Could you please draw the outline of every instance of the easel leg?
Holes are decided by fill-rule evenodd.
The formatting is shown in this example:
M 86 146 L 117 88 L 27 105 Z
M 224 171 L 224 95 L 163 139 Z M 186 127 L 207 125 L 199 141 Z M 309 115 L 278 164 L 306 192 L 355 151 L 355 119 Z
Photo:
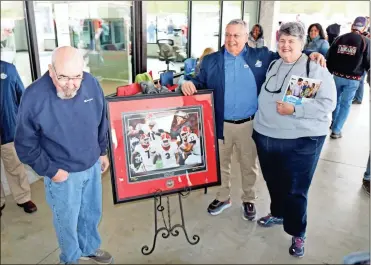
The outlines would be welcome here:
M 153 248 L 149 249 L 148 244 L 142 247 L 141 251 L 143 255 L 150 255 L 154 251 L 156 244 L 157 236 L 162 230 L 162 237 L 167 239 L 170 235 L 174 236 L 178 236 L 179 232 L 177 228 L 183 229 L 185 236 L 187 240 L 191 245 L 195 245 L 200 241 L 200 237 L 197 235 L 192 235 L 192 242 L 189 238 L 185 226 L 184 216 L 182 204 L 182 198 L 184 195 L 180 191 L 178 194 L 180 214 L 181 214 L 181 224 L 177 224 L 173 226 L 171 226 L 170 204 L 169 200 L 169 196 L 167 196 L 167 211 L 168 215 L 167 218 L 167 222 L 163 211 L 165 208 L 162 204 L 162 195 L 155 195 L 154 200 L 154 204 L 155 230 L 155 234 L 153 240 L 152 247 Z M 158 228 L 157 212 L 161 212 L 161 215 L 164 223 L 163 227 Z
M 200 241 L 200 237 L 197 235 L 193 235 L 192 240 L 193 238 L 193 242 L 191 242 L 188 236 L 185 226 L 183 210 L 182 203 L 182 197 L 181 193 L 178 193 L 179 203 L 181 218 L 181 224 L 178 224 L 172 227 L 170 232 L 171 232 L 172 235 L 176 236 L 180 233 L 176 230 L 173 229 L 180 228 L 182 228 L 186 237 L 187 241 L 192 245 L 194 245 L 196 244 Z M 173 230 L 174 231 L 174 232 L 176 235 L 173 234 Z
M 157 211 L 163 212 L 164 208 L 162 205 L 162 196 L 160 195 L 154 197 L 154 206 L 155 226 L 155 233 L 151 250 L 150 251 L 148 245 L 143 246 L 141 250 L 142 254 L 145 255 L 149 255 L 154 251 L 156 244 L 158 232 L 164 231 L 162 234 L 163 239 L 164 238 L 168 238 L 170 234 L 168 229 L 166 226 L 159 229 L 158 230 L 157 215 Z M 159 201 L 159 205 L 157 207 L 157 201 Z

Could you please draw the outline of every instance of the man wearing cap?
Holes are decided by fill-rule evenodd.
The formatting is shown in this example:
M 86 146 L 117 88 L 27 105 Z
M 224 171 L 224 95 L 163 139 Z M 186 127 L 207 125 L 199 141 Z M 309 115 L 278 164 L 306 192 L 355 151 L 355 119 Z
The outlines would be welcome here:
M 342 137 L 341 131 L 346 120 L 349 114 L 352 101 L 359 86 L 363 73 L 370 69 L 370 55 L 369 50 L 370 40 L 363 36 L 363 32 L 366 30 L 367 24 L 367 19 L 364 17 L 357 17 L 352 25 L 351 32 L 343 35 L 336 39 L 329 49 L 327 56 L 327 62 L 328 70 L 333 74 L 337 90 L 337 106 L 332 116 L 333 121 L 331 126 L 332 132 L 330 136 L 333 139 L 337 139 Z

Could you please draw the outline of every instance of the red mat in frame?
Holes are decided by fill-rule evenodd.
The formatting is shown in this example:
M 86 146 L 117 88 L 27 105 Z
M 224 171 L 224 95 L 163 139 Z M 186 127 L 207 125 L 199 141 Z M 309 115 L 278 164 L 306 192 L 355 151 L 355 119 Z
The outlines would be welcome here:
M 156 193 L 160 192 L 164 195 L 170 194 L 189 189 L 193 190 L 221 184 L 217 140 L 215 131 L 214 106 L 213 93 L 209 90 L 203 90 L 192 96 L 186 96 L 176 93 L 149 95 L 142 95 L 127 97 L 107 97 L 107 107 L 109 123 L 109 137 L 112 187 L 114 204 L 153 197 Z

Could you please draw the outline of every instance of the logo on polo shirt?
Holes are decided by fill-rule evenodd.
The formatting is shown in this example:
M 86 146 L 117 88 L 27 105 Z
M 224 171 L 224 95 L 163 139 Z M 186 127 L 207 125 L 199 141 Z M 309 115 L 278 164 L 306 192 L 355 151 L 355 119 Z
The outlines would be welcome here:
M 93 98 L 89 98 L 91 99 L 86 99 L 85 98 L 84 103 L 86 103 L 93 100 Z

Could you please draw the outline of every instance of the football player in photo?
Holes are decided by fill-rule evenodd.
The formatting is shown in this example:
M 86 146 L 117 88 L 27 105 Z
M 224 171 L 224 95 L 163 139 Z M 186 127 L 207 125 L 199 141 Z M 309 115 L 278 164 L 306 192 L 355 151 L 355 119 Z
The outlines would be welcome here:
M 162 133 L 161 134 L 161 143 L 157 148 L 157 152 L 158 160 L 159 158 L 162 162 L 162 168 L 168 168 L 175 167 L 179 166 L 178 162 L 178 158 L 179 154 L 178 151 L 178 147 L 176 143 L 171 141 L 171 137 L 169 133 L 165 132 L 164 132 Z
M 160 133 L 157 127 L 158 127 L 156 122 L 155 117 L 152 113 L 149 113 L 145 118 L 145 123 L 138 123 L 136 126 L 136 131 L 140 131 L 141 130 L 146 134 L 149 136 L 151 142 L 152 141 L 159 140 L 160 136 Z
M 177 111 L 174 115 L 174 119 L 172 123 L 170 135 L 171 135 L 172 139 L 178 139 L 179 141 L 179 137 L 181 130 L 182 127 L 186 126 L 190 127 L 190 122 L 188 121 L 189 115 L 183 111 Z
M 182 165 L 193 165 L 202 163 L 201 156 L 201 152 L 200 141 L 199 137 L 195 134 L 191 132 L 191 130 L 189 126 L 184 126 L 181 128 L 180 137 L 181 139 L 179 143 L 179 149 L 181 154 L 179 162 Z
M 140 142 L 139 137 L 139 133 L 134 130 L 133 126 L 129 126 L 129 130 L 128 134 L 130 147 L 131 153 L 133 153 L 135 148 L 139 143 Z
M 131 157 L 131 164 L 134 165 L 135 159 L 138 154 L 140 155 L 141 159 L 141 164 L 137 172 L 135 173 L 139 173 L 151 171 L 156 169 L 155 163 L 156 151 L 154 147 L 151 147 L 151 144 L 150 139 L 148 135 L 144 133 L 143 132 L 140 136 L 140 144 L 136 145 Z

